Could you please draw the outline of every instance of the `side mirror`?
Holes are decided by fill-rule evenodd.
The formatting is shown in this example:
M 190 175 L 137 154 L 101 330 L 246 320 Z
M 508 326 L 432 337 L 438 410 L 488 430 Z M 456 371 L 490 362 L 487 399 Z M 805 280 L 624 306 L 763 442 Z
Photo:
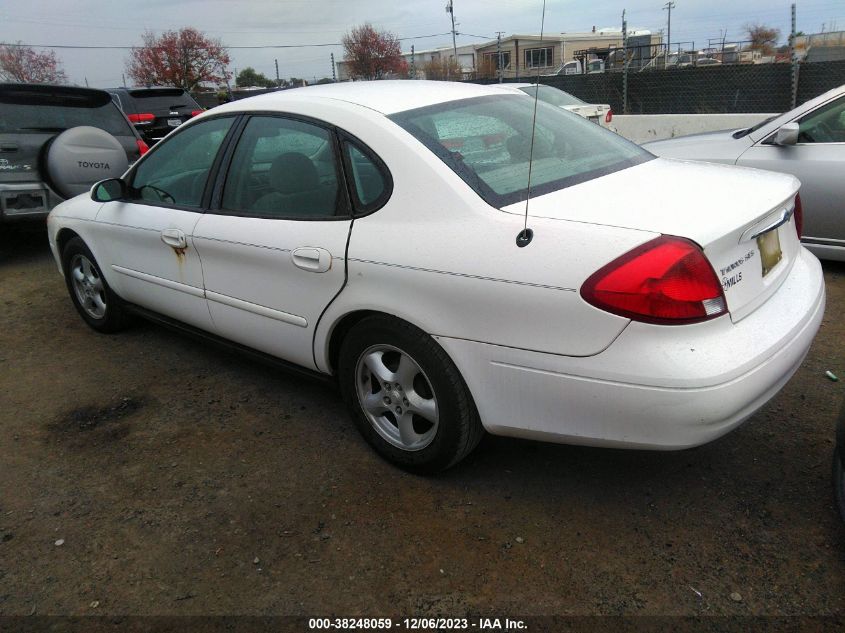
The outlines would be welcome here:
M 783 146 L 794 145 L 797 143 L 799 134 L 799 123 L 795 122 L 785 124 L 778 129 L 775 135 L 774 142 L 775 145 Z
M 94 185 L 91 190 L 91 197 L 94 201 L 103 203 L 116 200 L 120 200 L 126 197 L 127 191 L 127 185 L 123 180 L 116 178 L 102 180 Z

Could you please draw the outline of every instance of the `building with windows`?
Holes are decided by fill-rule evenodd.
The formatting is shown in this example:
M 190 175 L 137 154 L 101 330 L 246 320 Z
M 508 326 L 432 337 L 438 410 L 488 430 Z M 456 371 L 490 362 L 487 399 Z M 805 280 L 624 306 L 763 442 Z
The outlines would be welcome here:
M 458 61 L 463 78 L 493 78 L 498 76 L 498 70 L 501 65 L 503 78 L 520 78 L 528 80 L 533 76 L 567 73 L 574 67 L 576 72 L 601 72 L 607 63 L 608 68 L 622 62 L 623 37 L 620 27 L 585 32 L 549 34 L 543 36 L 527 34 L 504 37 L 500 42 L 492 40 L 482 44 L 465 45 L 457 47 Z M 639 66 L 647 63 L 643 59 L 658 54 L 662 41 L 662 36 L 646 30 L 632 28 L 628 32 L 629 64 L 635 56 Z M 456 56 L 452 46 L 444 46 L 413 52 L 407 51 L 402 54 L 415 78 L 426 79 L 424 67 L 431 62 L 447 62 Z M 340 60 L 336 63 L 338 79 L 342 81 L 349 80 L 348 63 Z
M 503 38 L 499 44 L 494 40 L 476 47 L 477 70 L 485 74 L 495 74 L 501 64 L 504 78 L 521 78 L 528 79 L 532 76 L 554 74 L 568 62 L 577 60 L 606 59 L 614 50 L 622 48 L 623 40 L 621 28 L 598 30 L 594 29 L 589 32 L 564 33 L 544 35 L 542 39 L 537 35 L 513 35 Z M 644 40 L 652 46 L 659 46 L 662 41 L 662 36 L 639 29 L 632 29 L 628 31 L 629 39 L 636 36 L 640 42 Z M 501 49 L 501 63 L 498 57 Z

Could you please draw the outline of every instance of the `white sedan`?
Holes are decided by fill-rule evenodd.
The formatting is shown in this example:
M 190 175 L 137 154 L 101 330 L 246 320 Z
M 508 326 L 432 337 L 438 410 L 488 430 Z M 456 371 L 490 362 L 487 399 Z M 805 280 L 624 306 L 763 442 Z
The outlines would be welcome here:
M 357 427 L 380 454 L 402 467 L 419 472 L 437 471 L 456 463 L 473 449 L 484 432 L 559 442 L 637 448 L 677 449 L 705 443 L 736 427 L 776 394 L 802 362 L 822 319 L 825 297 L 820 264 L 797 239 L 798 181 L 789 175 L 660 159 L 615 134 L 540 101 L 536 110 L 536 138 L 531 142 L 534 101 L 490 87 L 451 83 L 380 81 L 328 85 L 274 93 L 220 106 L 181 126 L 134 165 L 122 178 L 109 180 L 55 208 L 48 220 L 50 245 L 78 312 L 91 327 L 104 333 L 120 330 L 133 312 L 254 351 L 303 371 L 336 379 Z
M 613 115 L 611 106 L 607 104 L 590 104 L 564 91 L 552 86 L 527 83 L 503 83 L 499 84 L 491 84 L 500 89 L 512 92 L 520 92 L 532 97 L 536 96 L 539 100 L 561 108 L 579 115 L 599 125 L 607 127 L 611 123 Z

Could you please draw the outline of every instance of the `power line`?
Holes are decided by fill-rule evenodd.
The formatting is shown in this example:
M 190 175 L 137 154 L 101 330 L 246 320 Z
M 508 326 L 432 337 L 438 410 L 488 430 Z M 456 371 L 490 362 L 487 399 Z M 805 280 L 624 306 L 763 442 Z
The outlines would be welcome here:
M 59 49 L 104 50 L 129 50 L 139 48 L 164 49 L 168 47 L 157 46 L 149 47 L 145 46 L 109 45 L 71 45 L 49 44 L 31 44 L 19 42 L 2 44 L 3 46 L 14 47 L 46 48 Z M 341 42 L 334 43 L 295 44 L 281 45 L 262 45 L 238 46 L 222 45 L 222 48 L 236 50 L 277 49 L 287 49 L 321 47 L 342 46 Z M 426 35 L 397 38 L 398 41 L 412 40 L 446 36 L 452 34 L 450 32 Z M 205 50 L 216 47 L 197 46 L 192 48 L 199 50 Z

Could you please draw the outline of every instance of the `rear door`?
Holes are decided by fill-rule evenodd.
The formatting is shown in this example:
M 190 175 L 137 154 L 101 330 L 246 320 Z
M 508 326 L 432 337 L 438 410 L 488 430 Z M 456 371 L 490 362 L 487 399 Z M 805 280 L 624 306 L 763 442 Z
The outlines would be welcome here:
M 130 195 L 128 199 L 104 203 L 98 214 L 95 229 L 99 234 L 96 242 L 106 249 L 104 265 L 110 267 L 110 281 L 122 298 L 159 313 L 209 331 L 213 329 L 204 297 L 202 266 L 192 240 L 194 229 L 210 196 L 207 183 L 216 159 L 235 120 L 235 116 L 223 116 L 206 119 L 186 128 L 151 151 L 132 171 L 129 177 Z
M 272 115 L 251 116 L 232 154 L 225 179 L 215 193 L 215 208 L 204 215 L 196 226 L 193 239 L 203 263 L 207 303 L 218 333 L 226 338 L 306 367 L 314 368 L 313 335 L 322 312 L 343 287 L 346 277 L 346 248 L 352 220 L 335 133 L 331 128 L 315 121 Z
M 801 182 L 801 196 L 804 213 L 803 237 L 805 242 L 821 245 L 845 248 L 845 142 L 845 96 L 819 106 L 799 119 L 799 141 L 793 146 L 779 146 L 772 143 L 770 137 L 759 142 L 747 150 L 737 161 L 738 165 L 790 173 L 798 177 Z

